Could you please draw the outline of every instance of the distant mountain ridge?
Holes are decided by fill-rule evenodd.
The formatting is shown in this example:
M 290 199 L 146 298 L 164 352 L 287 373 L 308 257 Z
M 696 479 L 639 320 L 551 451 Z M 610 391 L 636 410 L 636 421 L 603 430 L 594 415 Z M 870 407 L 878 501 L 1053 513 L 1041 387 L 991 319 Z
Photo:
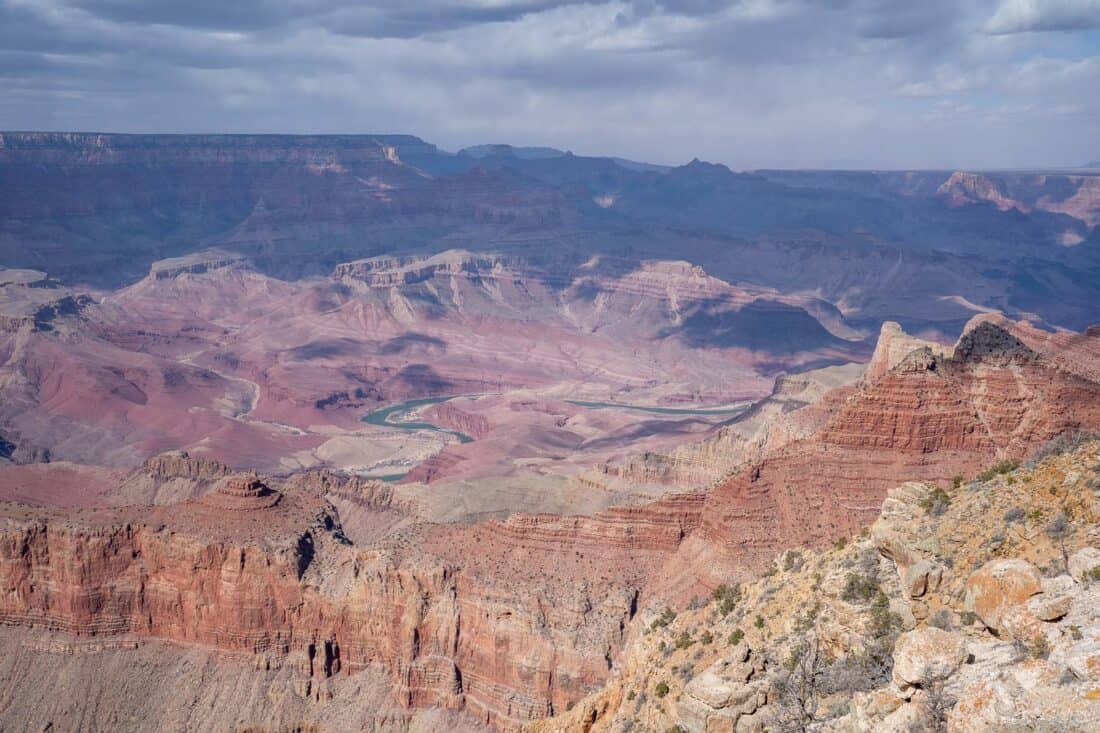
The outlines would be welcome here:
M 700 160 L 671 168 L 607 157 L 582 156 L 547 147 L 477 146 L 453 154 L 413 135 L 137 135 L 96 133 L 0 132 L 0 266 L 43 270 L 63 281 L 113 287 L 142 278 L 153 262 L 213 247 L 246 255 L 264 272 L 285 279 L 326 275 L 339 263 L 378 255 L 433 254 L 454 248 L 521 254 L 549 247 L 580 260 L 603 254 L 632 261 L 683 259 L 728 282 L 749 282 L 783 291 L 819 288 L 829 302 L 845 301 L 854 319 L 874 329 L 883 319 L 954 332 L 982 307 L 1035 316 L 1047 322 L 1081 329 L 1097 320 L 1100 284 L 1100 177 L 1063 173 L 772 171 L 739 172 Z M 903 304 L 896 295 L 902 282 L 910 294 Z

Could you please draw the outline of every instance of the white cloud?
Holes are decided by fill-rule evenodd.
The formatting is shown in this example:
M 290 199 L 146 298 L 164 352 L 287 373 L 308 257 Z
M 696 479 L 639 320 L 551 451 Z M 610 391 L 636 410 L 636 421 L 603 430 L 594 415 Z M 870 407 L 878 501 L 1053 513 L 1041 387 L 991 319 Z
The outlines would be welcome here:
M 1004 34 L 1039 31 L 1074 31 L 1100 27 L 1100 0 L 1003 0 L 985 26 L 985 31 L 994 34 Z

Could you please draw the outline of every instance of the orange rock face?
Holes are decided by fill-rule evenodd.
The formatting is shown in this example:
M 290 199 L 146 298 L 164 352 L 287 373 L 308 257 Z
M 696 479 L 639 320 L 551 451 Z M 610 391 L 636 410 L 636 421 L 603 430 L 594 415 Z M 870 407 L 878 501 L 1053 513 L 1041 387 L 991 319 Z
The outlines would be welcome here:
M 786 546 L 820 544 L 853 533 L 873 520 L 887 489 L 907 479 L 947 483 L 955 475 L 968 476 L 1000 458 L 1023 458 L 1034 447 L 1068 430 L 1100 427 L 1100 384 L 1058 368 L 1002 329 L 987 323 L 978 326 L 961 339 L 951 359 L 938 358 L 928 349 L 915 350 L 882 377 L 868 383 L 851 395 L 816 434 L 790 444 L 732 478 L 708 494 L 701 531 L 732 565 L 753 557 L 761 561 Z

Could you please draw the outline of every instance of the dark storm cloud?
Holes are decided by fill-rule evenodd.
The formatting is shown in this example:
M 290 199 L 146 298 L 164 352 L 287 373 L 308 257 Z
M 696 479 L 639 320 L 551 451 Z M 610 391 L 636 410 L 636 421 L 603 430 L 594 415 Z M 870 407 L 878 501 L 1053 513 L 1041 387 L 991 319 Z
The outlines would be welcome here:
M 411 131 L 451 149 L 485 141 L 536 144 L 668 162 L 704 157 L 737 165 L 1024 165 L 1094 159 L 1100 152 L 1089 146 L 1100 137 L 1100 49 L 1094 28 L 1100 25 L 1100 0 L 923 0 L 385 0 L 365 3 L 348 0 L 0 0 L 0 128 L 270 131 Z

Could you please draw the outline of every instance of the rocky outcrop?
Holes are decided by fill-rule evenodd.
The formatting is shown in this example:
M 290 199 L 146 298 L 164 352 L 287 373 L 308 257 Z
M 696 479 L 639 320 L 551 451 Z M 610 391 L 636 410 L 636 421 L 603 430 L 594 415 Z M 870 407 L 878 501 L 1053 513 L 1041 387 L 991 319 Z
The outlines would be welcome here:
M 895 643 L 893 655 L 893 682 L 899 689 L 926 686 L 946 680 L 953 676 L 969 656 L 965 637 L 933 627 L 923 627 L 902 634 Z
M 715 662 L 686 685 L 676 708 L 681 727 L 692 733 L 704 733 L 717 730 L 748 731 L 761 724 L 756 713 L 767 704 L 769 685 L 766 676 L 766 663 L 762 654 L 753 651 L 745 642 L 740 642 L 729 654 Z
M 803 549 L 781 553 L 764 573 L 736 585 L 725 585 L 678 613 L 640 613 L 646 629 L 634 637 L 619 671 L 604 689 L 579 702 L 574 711 L 527 726 L 531 733 L 617 733 L 624 730 L 681 731 L 804 730 L 816 733 L 908 733 L 916 729 L 968 733 L 1013 730 L 1091 730 L 1100 710 L 1100 585 L 1057 574 L 1066 554 L 1084 557 L 1093 551 L 1100 500 L 1084 482 L 1065 478 L 1083 472 L 1100 478 L 1100 442 L 1091 442 L 1027 468 L 992 472 L 966 485 L 940 491 L 913 483 L 890 492 L 872 532 L 825 550 Z M 929 559 L 944 569 L 940 584 L 916 598 L 901 584 L 905 562 L 911 568 Z M 968 605 L 996 615 L 1007 630 L 1013 615 L 1027 616 L 1035 633 L 998 639 L 981 619 L 969 621 Z M 1074 507 L 1074 519 L 1052 536 L 1042 512 L 1053 502 Z M 967 598 L 967 588 L 981 587 L 980 598 Z M 944 502 L 936 508 L 925 500 L 932 496 Z M 978 566 L 973 574 L 951 571 Z M 1049 577 L 1036 577 L 1041 566 Z
M 446 401 L 427 408 L 425 413 L 433 424 L 462 433 L 475 439 L 480 439 L 486 437 L 491 429 L 491 425 L 486 417 L 463 410 L 455 405 L 452 401 Z
M 1041 575 L 1030 563 L 1017 559 L 991 561 L 972 574 L 967 582 L 966 609 L 977 614 L 986 627 L 995 633 L 1006 630 L 1004 623 L 1008 613 L 1042 591 Z
M 11 590 L 0 600 L 0 622 L 86 636 L 138 635 L 212 646 L 229 652 L 275 656 L 297 666 L 301 677 L 318 685 L 338 675 L 353 675 L 379 664 L 388 669 L 397 700 L 404 706 L 461 709 L 502 730 L 559 710 L 598 686 L 606 677 L 637 607 L 646 577 L 697 524 L 701 496 L 687 496 L 644 507 L 622 508 L 592 518 L 522 517 L 468 527 L 419 525 L 397 533 L 369 550 L 352 547 L 343 536 L 337 517 L 319 495 L 356 495 L 356 482 L 321 474 L 274 488 L 255 476 L 236 474 L 220 479 L 213 490 L 190 502 L 148 509 L 128 508 L 82 516 L 4 505 L 0 537 L 0 585 Z M 385 495 L 361 496 L 393 510 Z
M 908 477 L 945 486 L 956 476 L 970 474 L 1002 457 L 1023 458 L 1036 446 L 1066 432 L 1100 425 L 1100 384 L 1060 370 L 996 326 L 984 324 L 964 336 L 952 358 L 940 359 L 920 348 L 880 378 L 862 386 L 843 401 L 818 431 L 743 469 L 708 494 L 701 533 L 732 562 L 761 562 L 786 545 L 826 543 L 873 523 L 888 489 Z M 914 585 L 927 584 L 926 579 L 913 578 Z

